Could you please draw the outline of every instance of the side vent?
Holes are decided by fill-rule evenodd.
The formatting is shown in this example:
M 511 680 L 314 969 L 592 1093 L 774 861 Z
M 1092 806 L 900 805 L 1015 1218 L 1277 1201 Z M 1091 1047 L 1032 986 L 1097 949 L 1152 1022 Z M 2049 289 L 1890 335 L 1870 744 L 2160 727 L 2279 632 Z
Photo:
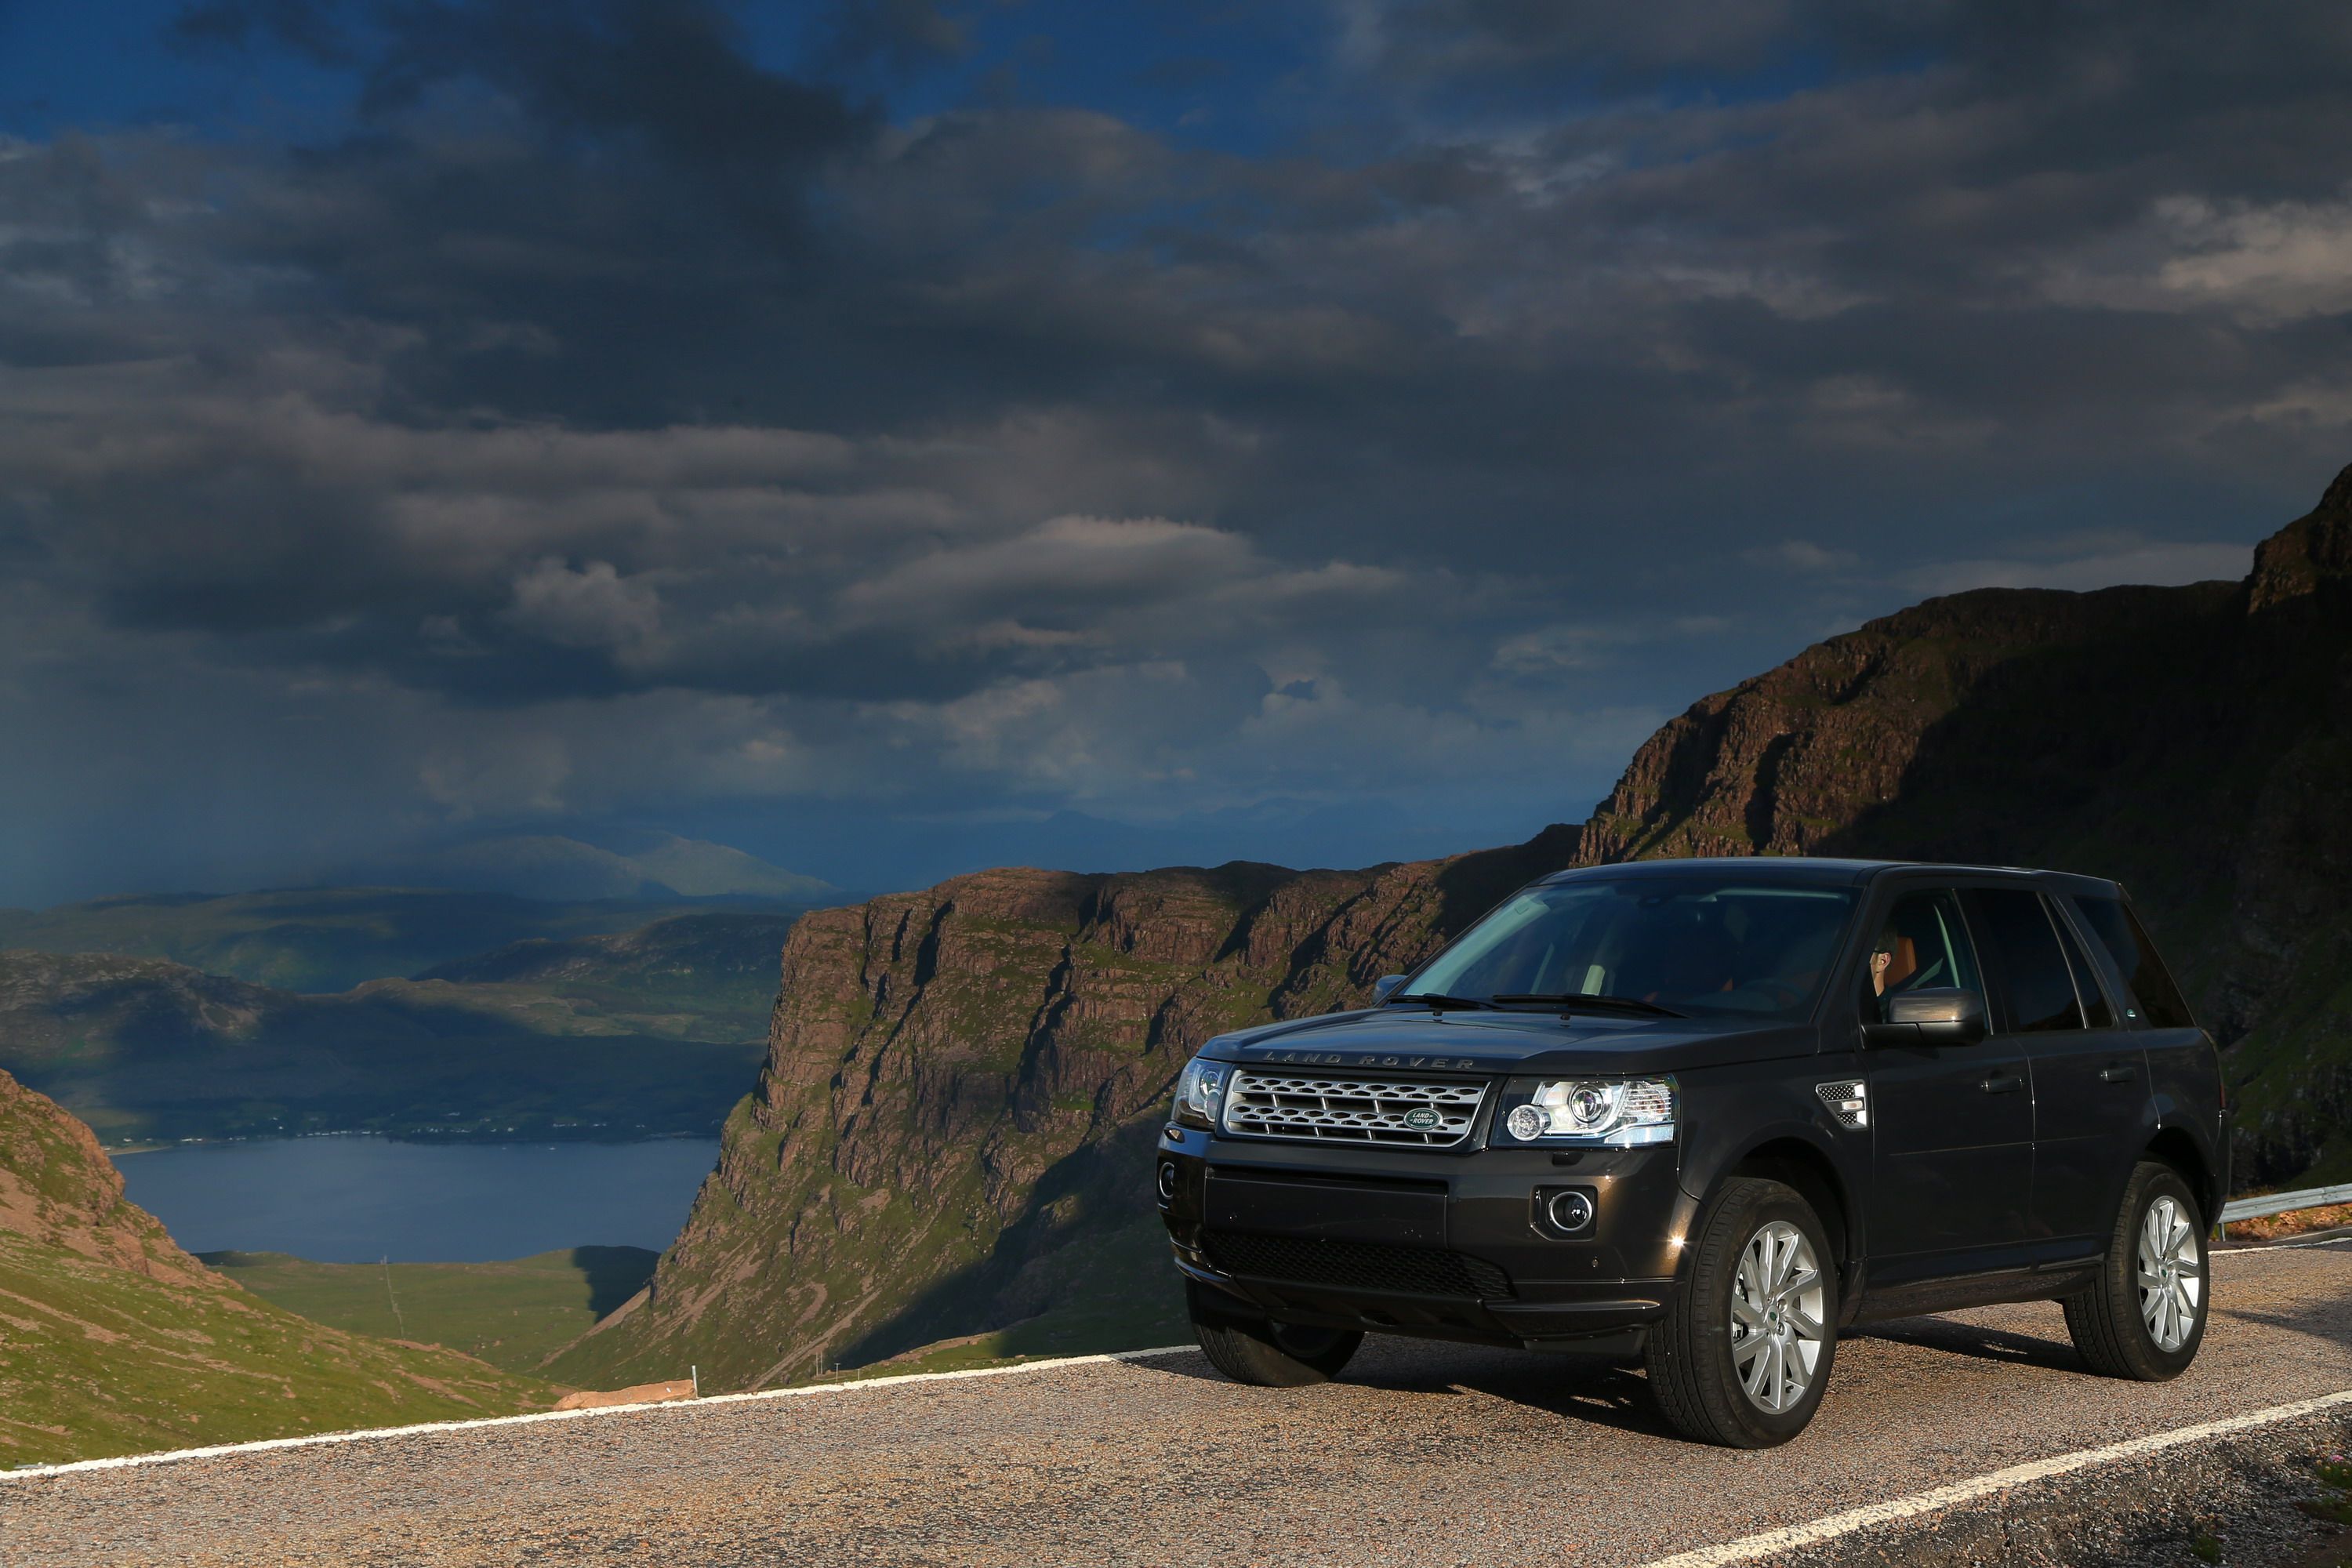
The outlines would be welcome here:
M 1816 1091 L 1838 1124 L 1846 1130 L 1859 1130 L 1867 1127 L 1866 1083 L 1860 1080 L 1841 1080 L 1817 1085 Z

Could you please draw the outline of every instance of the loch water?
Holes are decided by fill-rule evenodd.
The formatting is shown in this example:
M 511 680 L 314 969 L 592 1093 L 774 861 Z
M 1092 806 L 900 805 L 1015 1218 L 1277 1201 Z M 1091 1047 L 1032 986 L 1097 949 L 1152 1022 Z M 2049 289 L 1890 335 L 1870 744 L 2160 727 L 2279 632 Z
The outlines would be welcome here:
M 184 1144 L 118 1157 L 130 1199 L 157 1215 L 187 1250 L 273 1251 L 326 1262 L 497 1260 L 584 1245 L 666 1248 L 682 1226 L 695 1192 L 717 1162 L 717 1140 L 675 1139 L 638 1142 L 425 1143 L 364 1135 Z

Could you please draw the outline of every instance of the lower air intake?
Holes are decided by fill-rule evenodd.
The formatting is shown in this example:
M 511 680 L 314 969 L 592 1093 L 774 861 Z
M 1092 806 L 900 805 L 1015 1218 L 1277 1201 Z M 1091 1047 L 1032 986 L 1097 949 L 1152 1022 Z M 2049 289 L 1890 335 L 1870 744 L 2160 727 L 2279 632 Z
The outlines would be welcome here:
M 1263 1236 L 1243 1233 L 1210 1233 L 1203 1247 L 1213 1266 L 1227 1274 L 1277 1282 L 1472 1300 L 1511 1298 L 1516 1293 L 1507 1272 L 1490 1262 L 1454 1252 L 1365 1242 Z

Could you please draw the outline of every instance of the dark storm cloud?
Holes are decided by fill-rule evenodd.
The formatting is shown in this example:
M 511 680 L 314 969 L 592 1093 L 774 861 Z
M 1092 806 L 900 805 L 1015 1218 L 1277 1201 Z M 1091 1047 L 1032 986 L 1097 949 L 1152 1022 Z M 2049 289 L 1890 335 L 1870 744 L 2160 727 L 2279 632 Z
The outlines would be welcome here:
M 350 89 L 343 122 L 288 146 L 139 128 L 0 146 L 0 556 L 15 573 L 0 693 L 36 706 L 86 680 L 139 708 L 143 660 L 174 660 L 173 705 L 211 668 L 225 703 L 299 708 L 317 733 L 378 732 L 397 810 L 578 812 L 694 797 L 845 795 L 1238 809 L 1271 792 L 1336 799 L 1372 780 L 1443 803 L 1465 746 L 1543 778 L 1567 755 L 1599 779 L 1653 716 L 1812 637 L 1932 587 L 2201 572 L 2288 514 L 2351 450 L 2352 23 L 2332 5 L 2272 6 L 2259 25 L 2202 7 L 1342 5 L 1322 58 L 1287 84 L 1331 107 L 1312 135 L 1240 154 L 1150 129 L 1119 104 L 981 97 L 922 114 L 890 110 L 897 83 L 985 66 L 983 14 L 879 0 L 807 17 L 787 49 L 719 5 L 225 1 L 187 11 L 175 36 L 194 57 L 293 51 Z

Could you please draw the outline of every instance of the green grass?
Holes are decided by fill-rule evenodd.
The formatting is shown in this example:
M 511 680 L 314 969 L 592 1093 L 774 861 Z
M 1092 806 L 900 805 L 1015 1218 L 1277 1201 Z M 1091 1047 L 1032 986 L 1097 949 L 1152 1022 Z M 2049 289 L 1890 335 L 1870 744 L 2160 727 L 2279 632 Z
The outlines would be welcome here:
M 555 1390 L 446 1350 L 389 1343 L 327 1329 L 234 1288 L 191 1288 L 0 1231 L 0 1468 L 373 1426 L 510 1414 L 551 1404 Z
M 379 1337 L 423 1342 L 456 1350 L 511 1372 L 529 1373 L 642 1288 L 652 1274 L 657 1253 L 626 1247 L 583 1247 L 505 1261 L 477 1263 L 330 1264 L 275 1253 L 218 1252 L 199 1255 L 207 1266 L 283 1309 L 320 1324 Z

